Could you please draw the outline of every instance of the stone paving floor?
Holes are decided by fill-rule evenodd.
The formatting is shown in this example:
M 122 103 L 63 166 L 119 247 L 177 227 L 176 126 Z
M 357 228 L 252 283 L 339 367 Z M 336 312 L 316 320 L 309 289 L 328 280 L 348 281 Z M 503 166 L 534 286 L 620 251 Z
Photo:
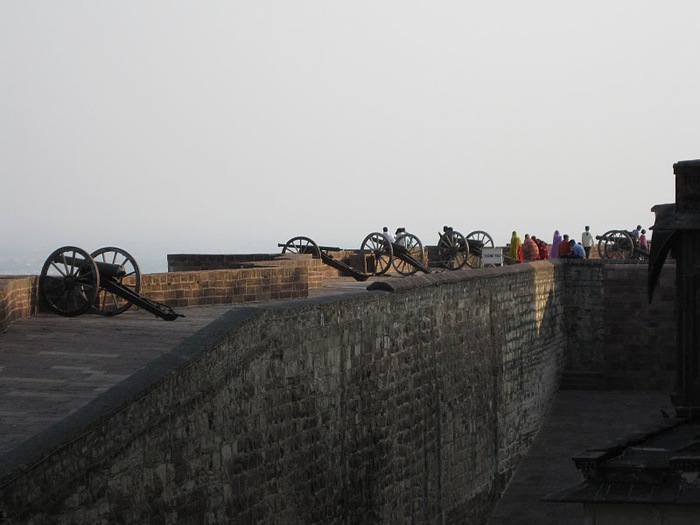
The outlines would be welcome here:
M 231 308 L 231 305 L 176 309 L 187 316 L 171 322 L 164 321 L 142 310 L 132 309 L 116 317 L 86 315 L 70 318 L 48 313 L 15 322 L 4 333 L 0 333 L 0 457 L 19 444 L 77 410 L 102 393 L 162 354 L 169 351 L 181 341 Z
M 544 424 L 493 512 L 487 525 L 574 525 L 583 523 L 583 504 L 571 504 L 542 502 L 541 498 L 560 489 L 578 484 L 583 478 L 570 458 L 590 448 L 611 445 L 636 432 L 652 430 L 664 419 L 661 410 L 674 414 L 668 393 L 640 391 L 559 391 Z
M 263 306 L 265 302 L 252 302 L 243 304 L 203 306 L 175 309 L 186 316 L 172 321 L 164 321 L 145 311 L 133 308 L 118 316 L 109 317 L 87 314 L 70 318 L 46 312 L 29 319 L 16 321 L 0 334 L 0 468 L 4 454 L 76 411 L 101 394 L 163 354 L 171 350 L 182 341 L 230 310 Z M 346 278 L 329 279 L 322 289 L 312 290 L 309 294 L 310 298 L 352 293 L 362 293 L 370 283 Z

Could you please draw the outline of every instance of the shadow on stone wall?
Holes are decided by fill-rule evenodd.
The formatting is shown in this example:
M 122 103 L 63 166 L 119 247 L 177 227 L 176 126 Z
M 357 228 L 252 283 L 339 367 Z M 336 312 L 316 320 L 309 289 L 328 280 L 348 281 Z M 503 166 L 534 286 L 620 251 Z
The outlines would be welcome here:
M 11 523 L 139 522 L 204 520 L 212 523 L 447 522 L 477 523 L 485 519 L 540 426 L 557 388 L 564 358 L 565 341 L 562 267 L 545 263 L 415 279 L 416 286 L 391 293 L 364 293 L 337 299 L 308 300 L 232 311 L 144 370 L 105 394 L 118 409 L 107 410 L 104 396 L 61 424 L 70 436 L 41 461 L 16 454 L 15 468 L 1 474 L 1 513 Z M 162 371 L 154 383 L 153 367 Z

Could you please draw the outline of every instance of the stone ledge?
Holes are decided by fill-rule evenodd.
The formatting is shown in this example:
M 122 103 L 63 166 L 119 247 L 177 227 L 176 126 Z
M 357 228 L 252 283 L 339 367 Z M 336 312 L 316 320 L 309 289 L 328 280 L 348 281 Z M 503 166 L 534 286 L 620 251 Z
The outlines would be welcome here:
M 374 282 L 367 287 L 368 291 L 402 292 L 430 286 L 436 286 L 446 283 L 453 283 L 475 279 L 498 277 L 520 273 L 534 273 L 544 271 L 551 271 L 558 263 L 551 261 L 531 261 L 533 262 L 505 266 L 474 269 L 466 269 L 455 271 L 445 271 L 427 274 L 393 278 Z

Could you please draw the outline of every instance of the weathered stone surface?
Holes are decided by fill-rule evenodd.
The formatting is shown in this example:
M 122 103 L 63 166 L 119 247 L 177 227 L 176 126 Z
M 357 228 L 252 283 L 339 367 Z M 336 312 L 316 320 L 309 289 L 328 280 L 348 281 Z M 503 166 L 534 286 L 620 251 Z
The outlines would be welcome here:
M 139 399 L 126 399 L 118 411 L 107 414 L 33 467 L 4 476 L 0 490 L 0 514 L 10 523 L 319 523 L 420 522 L 476 523 L 483 520 L 534 437 L 557 388 L 566 343 L 563 296 L 564 266 L 544 262 L 496 271 L 471 272 L 463 279 L 450 279 L 402 293 L 368 293 L 341 300 L 319 300 L 257 308 L 244 320 L 222 318 L 227 334 L 199 347 L 186 364 L 143 391 Z

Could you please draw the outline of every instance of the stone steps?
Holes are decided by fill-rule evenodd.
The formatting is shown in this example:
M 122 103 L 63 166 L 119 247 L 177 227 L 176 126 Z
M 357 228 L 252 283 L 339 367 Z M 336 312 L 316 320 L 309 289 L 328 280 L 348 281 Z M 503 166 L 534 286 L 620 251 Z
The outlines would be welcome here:
M 576 370 L 565 370 L 562 377 L 559 389 L 562 390 L 605 390 L 605 384 L 603 372 L 596 372 Z

